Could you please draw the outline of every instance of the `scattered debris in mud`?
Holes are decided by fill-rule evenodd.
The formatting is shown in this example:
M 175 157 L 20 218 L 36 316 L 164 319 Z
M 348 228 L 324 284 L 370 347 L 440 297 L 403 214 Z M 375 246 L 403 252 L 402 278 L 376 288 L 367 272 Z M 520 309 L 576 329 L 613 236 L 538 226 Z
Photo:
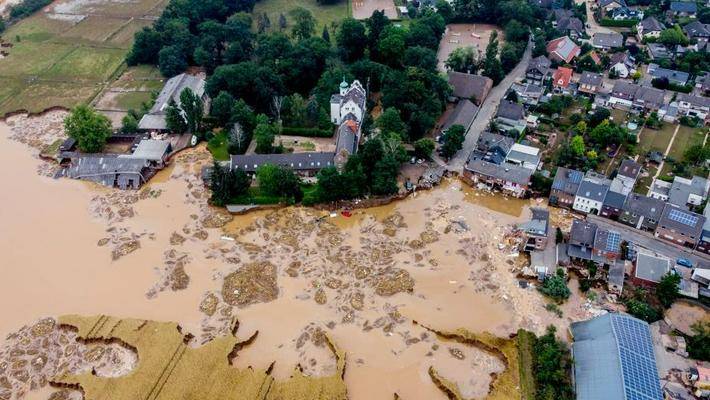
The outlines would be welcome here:
M 191 258 L 188 253 L 178 251 L 174 249 L 170 249 L 164 253 L 164 267 L 158 271 L 161 276 L 161 280 L 157 285 L 150 289 L 146 295 L 149 298 L 154 298 L 158 293 L 168 289 L 174 291 L 183 290 L 188 287 L 190 280 L 189 276 L 185 271 L 185 266 L 191 262 Z
M 256 303 L 273 301 L 277 298 L 278 294 L 276 267 L 269 262 L 254 262 L 245 265 L 225 277 L 222 289 L 222 296 L 227 304 L 241 307 Z

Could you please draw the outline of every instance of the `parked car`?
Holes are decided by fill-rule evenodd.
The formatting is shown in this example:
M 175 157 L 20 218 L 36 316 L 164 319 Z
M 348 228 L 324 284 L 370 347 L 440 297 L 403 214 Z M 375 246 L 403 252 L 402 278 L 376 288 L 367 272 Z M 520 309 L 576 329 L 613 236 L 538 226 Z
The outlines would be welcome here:
M 677 264 L 688 268 L 693 268 L 693 265 L 691 261 L 687 259 L 683 258 L 678 258 L 676 261 Z

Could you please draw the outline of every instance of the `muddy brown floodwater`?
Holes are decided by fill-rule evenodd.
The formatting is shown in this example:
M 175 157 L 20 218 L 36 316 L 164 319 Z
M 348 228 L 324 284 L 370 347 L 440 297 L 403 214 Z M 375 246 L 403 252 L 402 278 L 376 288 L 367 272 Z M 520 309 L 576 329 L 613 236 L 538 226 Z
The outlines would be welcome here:
M 541 332 L 553 317 L 543 310 L 544 302 L 536 292 L 519 290 L 511 270 L 512 258 L 497 249 L 510 225 L 528 217 L 528 202 L 478 193 L 455 181 L 393 205 L 356 211 L 351 218 L 303 208 L 262 211 L 234 218 L 206 205 L 208 195 L 199 181 L 199 168 L 210 160 L 202 147 L 182 153 L 141 192 L 119 192 L 76 181 L 50 179 L 42 171 L 48 167 L 35 157 L 42 142 L 49 143 L 57 137 L 24 138 L 32 131 L 32 121 L 19 117 L 0 124 L 0 273 L 0 339 L 0 360 L 13 343 L 11 334 L 40 319 L 68 314 L 105 315 L 176 322 L 195 335 L 196 346 L 228 332 L 234 319 L 240 320 L 239 338 L 246 339 L 259 330 L 258 340 L 241 350 L 234 366 L 267 368 L 273 361 L 276 379 L 287 378 L 298 364 L 309 375 L 324 376 L 335 372 L 335 359 L 322 339 L 325 332 L 347 355 L 346 382 L 351 399 L 392 399 L 394 392 L 407 399 L 445 399 L 426 373 L 432 364 L 442 375 L 457 383 L 466 397 L 485 397 L 492 374 L 503 370 L 500 360 L 476 349 L 439 339 L 413 321 L 442 330 L 463 328 L 506 336 L 521 327 Z M 30 383 L 10 379 L 13 393 L 26 393 Z M 52 389 L 31 390 L 24 398 L 47 398 Z

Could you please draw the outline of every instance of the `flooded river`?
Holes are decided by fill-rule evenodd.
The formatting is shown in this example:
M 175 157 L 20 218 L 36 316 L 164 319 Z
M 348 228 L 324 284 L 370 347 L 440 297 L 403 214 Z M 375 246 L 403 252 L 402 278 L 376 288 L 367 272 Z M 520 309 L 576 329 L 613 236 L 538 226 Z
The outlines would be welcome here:
M 542 299 L 533 291 L 521 291 L 509 270 L 513 261 L 497 249 L 510 225 L 528 216 L 527 202 L 478 193 L 455 181 L 395 204 L 355 212 L 351 218 L 303 208 L 264 211 L 232 218 L 206 205 L 207 195 L 198 177 L 199 166 L 209 161 L 202 149 L 182 154 L 141 193 L 122 193 L 67 179 L 56 180 L 38 174 L 37 150 L 11 139 L 11 128 L 0 122 L 0 273 L 0 338 L 42 318 L 71 314 L 112 316 L 177 322 L 201 343 L 227 331 L 234 316 L 240 323 L 238 336 L 244 340 L 258 330 L 257 341 L 240 351 L 234 366 L 266 368 L 274 361 L 274 377 L 285 380 L 299 364 L 308 375 L 329 375 L 336 370 L 332 353 L 315 338 L 323 331 L 347 354 L 346 384 L 351 399 L 392 399 L 394 392 L 407 399 L 445 399 L 444 395 L 433 385 L 426 370 L 431 366 L 459 385 L 464 396 L 485 397 L 492 374 L 504 369 L 500 360 L 479 350 L 440 340 L 422 326 L 443 330 L 463 328 L 506 336 L 521 327 L 542 331 L 546 322 Z M 26 398 L 46 398 L 51 389 L 30 392 Z

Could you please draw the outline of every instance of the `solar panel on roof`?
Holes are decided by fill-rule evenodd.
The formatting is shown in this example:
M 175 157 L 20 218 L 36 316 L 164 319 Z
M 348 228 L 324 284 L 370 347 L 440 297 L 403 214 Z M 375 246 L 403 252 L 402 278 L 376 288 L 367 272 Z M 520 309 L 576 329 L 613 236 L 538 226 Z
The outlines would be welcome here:
M 669 212 L 668 217 L 671 220 L 688 226 L 695 227 L 698 222 L 698 217 L 682 211 L 677 209 L 674 209 Z
M 613 332 L 618 344 L 625 390 L 627 400 L 658 400 L 663 398 L 655 365 L 655 356 L 647 326 L 640 321 L 626 317 L 615 315 L 612 319 Z
M 583 178 L 583 174 L 580 172 L 575 170 L 571 170 L 569 176 L 569 181 L 572 183 L 580 183 Z
M 610 251 L 614 251 L 618 249 L 619 249 L 621 241 L 621 237 L 619 233 L 615 232 L 609 232 L 608 236 L 607 237 L 607 250 Z

